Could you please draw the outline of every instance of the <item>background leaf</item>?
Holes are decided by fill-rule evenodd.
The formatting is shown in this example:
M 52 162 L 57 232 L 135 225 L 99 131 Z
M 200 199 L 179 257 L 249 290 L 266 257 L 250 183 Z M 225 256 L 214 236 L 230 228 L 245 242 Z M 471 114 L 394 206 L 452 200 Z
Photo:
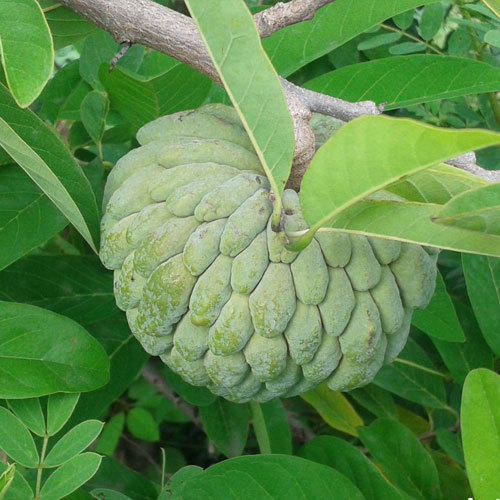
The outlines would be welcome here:
M 46 428 L 45 418 L 38 398 L 29 398 L 25 399 L 14 399 L 8 400 L 8 406 L 14 413 L 31 431 L 39 436 L 43 436 L 45 434 Z
M 488 344 L 497 357 L 500 356 L 500 338 L 498 334 L 498 306 L 500 302 L 500 260 L 494 258 L 469 255 L 463 255 L 462 259 L 465 277 L 467 285 L 467 292 L 483 335 Z
M 126 421 L 127 423 L 127 427 L 131 434 L 137 438 L 142 440 L 154 442 L 159 440 L 160 436 L 157 424 L 150 412 L 143 408 L 137 407 L 132 409 L 128 412 Z
M 34 0 L 3 0 L 0 12 L 0 51 L 2 63 L 8 85 L 16 102 L 22 107 L 28 107 L 39 95 L 52 73 L 54 61 L 54 54 L 52 40 L 49 28 L 38 3 Z
M 387 103 L 385 109 L 389 110 L 416 104 L 435 101 L 441 99 L 449 99 L 470 94 L 500 90 L 500 68 L 472 59 L 434 55 L 408 55 L 403 56 L 384 58 L 347 66 L 322 75 L 305 83 L 306 88 L 352 102 L 363 100 L 372 100 L 378 104 Z
M 233 104 L 239 115 L 268 177 L 275 196 L 280 197 L 290 172 L 294 148 L 294 136 L 293 125 L 280 83 L 275 70 L 264 52 L 254 23 L 250 13 L 242 0 L 231 2 L 223 0 L 211 0 L 209 7 L 204 0 L 187 0 L 186 3 L 201 33 L 202 37 Z
M 105 384 L 109 378 L 109 365 L 105 352 L 98 342 L 89 335 L 85 329 L 70 319 L 40 308 L 23 304 L 0 302 L 0 320 L 2 324 L 2 336 L 0 342 L 0 371 L 3 375 L 0 379 L 0 397 L 7 398 L 33 397 L 61 391 L 75 392 L 92 390 Z
M 7 165 L 0 168 L 0 246 L 2 250 L 0 254 L 0 269 L 4 268 L 32 250 L 47 241 L 58 233 L 67 225 L 67 221 L 43 193 L 17 165 Z
M 213 403 L 207 406 L 199 407 L 200 415 L 207 437 L 212 440 L 217 448 L 228 457 L 233 457 L 241 454 L 246 444 L 248 432 L 248 426 L 250 418 L 250 413 L 247 405 L 238 404 L 232 403 L 222 398 L 217 398 Z
M 394 420 L 381 418 L 372 423 L 369 427 L 360 428 L 360 438 L 375 459 L 380 463 L 388 477 L 400 488 L 414 498 L 431 499 L 437 499 L 441 498 L 439 478 L 433 461 L 429 454 L 418 440 L 405 426 Z
M 106 123 L 106 119 L 109 109 L 109 101 L 105 95 L 98 91 L 92 91 L 86 95 L 81 104 L 80 109 L 80 117 L 85 128 L 92 140 L 97 143 L 101 141 L 104 131 Z
M 461 410 L 462 436 L 467 471 L 474 495 L 478 498 L 495 498 L 500 488 L 500 466 L 498 461 L 492 458 L 497 456 L 500 445 L 500 376 L 491 371 L 484 369 L 475 369 L 467 377 L 464 384 Z
M 0 406 L 0 448 L 13 460 L 25 467 L 33 468 L 37 467 L 39 459 L 37 450 L 32 436 L 27 428 L 18 417 L 5 408 Z
M 94 250 L 98 244 L 99 224 L 99 213 L 94 195 L 88 181 L 79 167 L 57 135 L 51 130 L 35 115 L 31 111 L 18 109 L 6 89 L 0 85 L 0 143 L 38 185 L 51 200 L 77 229 Z
M 262 42 L 264 47 L 279 74 L 286 77 L 308 63 L 324 55 L 345 43 L 351 39 L 383 21 L 400 13 L 419 6 L 434 3 L 438 0 L 399 0 L 395 2 L 391 0 L 336 0 L 333 4 L 329 4 L 318 11 L 312 20 L 284 28 Z
M 363 422 L 361 418 L 356 412 L 352 406 L 344 396 L 339 392 L 330 390 L 326 385 L 321 385 L 313 390 L 303 394 L 302 398 L 314 407 L 318 412 L 326 423 L 333 428 L 354 436 L 358 435 L 357 427 L 362 426 Z

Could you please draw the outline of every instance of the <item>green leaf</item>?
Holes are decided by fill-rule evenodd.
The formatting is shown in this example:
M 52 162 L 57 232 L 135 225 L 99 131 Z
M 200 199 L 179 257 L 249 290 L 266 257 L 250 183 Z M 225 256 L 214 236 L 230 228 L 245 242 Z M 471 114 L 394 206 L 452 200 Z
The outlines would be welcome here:
M 415 9 L 411 9 L 407 11 L 397 15 L 392 18 L 392 20 L 396 26 L 402 30 L 407 30 L 411 25 L 413 21 L 415 13 Z
M 431 456 L 436 466 L 440 480 L 441 490 L 443 494 L 443 498 L 448 499 L 454 498 L 459 499 L 467 499 L 472 497 L 472 493 L 468 479 L 462 467 L 449 457 L 442 453 L 432 450 L 431 452 Z
M 403 398 L 431 408 L 447 408 L 445 386 L 444 388 L 443 378 L 438 375 L 433 364 L 425 352 L 414 340 L 410 338 L 407 343 L 405 348 L 397 359 L 392 364 L 384 366 L 379 372 L 374 380 L 375 384 Z
M 76 392 L 93 390 L 105 384 L 109 378 L 109 363 L 103 348 L 83 327 L 68 318 L 31 305 L 5 302 L 0 302 L 0 320 L 2 324 L 2 337 L 0 341 L 0 398 L 19 398 L 34 397 L 61 391 Z
M 109 102 L 106 96 L 100 92 L 94 90 L 86 95 L 80 107 L 80 116 L 84 126 L 88 133 L 95 143 L 99 143 L 103 136 L 106 123 L 106 119 L 109 109 Z
M 462 385 L 468 372 L 475 368 L 483 367 L 493 369 L 493 356 L 489 347 L 484 340 L 479 327 L 470 306 L 462 303 L 454 301 L 454 305 L 466 336 L 466 341 L 463 343 L 452 343 L 443 341 L 433 338 L 432 340 L 440 355 L 456 382 Z
M 4 0 L 0 12 L 0 55 L 7 83 L 17 104 L 22 107 L 27 107 L 38 97 L 53 71 L 54 55 L 52 40 L 49 28 L 38 3 L 34 0 Z
M 477 231 L 500 236 L 500 183 L 493 184 L 465 192 L 452 199 L 435 213 L 434 222 L 447 225 L 456 226 L 472 231 Z
M 40 492 L 40 500 L 58 500 L 73 492 L 92 477 L 97 471 L 100 465 L 102 457 L 94 453 L 89 452 L 78 455 L 54 471 L 47 479 L 43 485 Z
M 465 381 L 462 396 L 461 414 L 462 436 L 466 467 L 474 496 L 480 499 L 497 498 L 500 490 L 500 463 L 496 459 L 500 445 L 500 376 L 491 371 L 484 369 L 476 369 L 469 373 Z
M 217 396 L 204 387 L 197 387 L 187 383 L 177 374 L 172 371 L 167 367 L 163 365 L 162 371 L 168 383 L 175 391 L 178 394 L 189 404 L 200 407 L 210 405 L 216 400 Z
M 212 404 L 205 406 L 199 408 L 200 416 L 208 438 L 213 441 L 217 448 L 228 457 L 240 456 L 246 444 L 248 433 L 248 427 L 250 419 L 250 412 L 247 405 L 232 403 L 222 398 L 217 398 Z
M 449 342 L 465 342 L 465 335 L 459 321 L 451 299 L 447 291 L 442 275 L 438 272 L 436 279 L 436 286 L 434 294 L 428 306 L 423 310 L 415 310 L 412 317 L 412 324 L 428 335 L 435 338 Z
M 16 415 L 31 431 L 39 436 L 43 436 L 46 431 L 46 427 L 45 418 L 43 414 L 39 398 L 29 398 L 27 399 L 12 399 L 8 400 L 8 406 Z
M 16 165 L 5 165 L 0 168 L 0 249 L 0 269 L 5 268 L 15 261 L 35 248 L 41 245 L 57 234 L 67 225 L 67 221 L 48 199 L 22 170 Z
M 311 391 L 304 393 L 301 397 L 315 408 L 321 416 L 325 422 L 333 428 L 354 436 L 358 436 L 357 428 L 364 425 L 363 421 L 349 402 L 340 392 L 330 390 L 327 386 L 323 384 Z
M 5 500 L 30 500 L 34 498 L 33 492 L 30 486 L 19 471 L 18 469 L 14 475 L 13 480 L 8 490 L 3 498 L 1 490 L 0 491 L 0 499 Z M 0 461 L 0 473 L 5 473 L 8 468 L 8 464 Z
M 424 7 L 422 11 L 420 20 L 419 27 L 420 34 L 423 39 L 427 41 L 432 39 L 436 34 L 439 30 L 443 21 L 444 15 L 444 8 L 442 4 L 438 2 Z
M 281 211 L 280 197 L 290 173 L 294 149 L 294 135 L 293 124 L 278 76 L 263 49 L 251 14 L 243 1 L 212 0 L 208 6 L 205 0 L 187 0 L 186 4 L 200 31 L 202 37 L 233 105 L 237 111 L 248 134 L 269 180 L 276 199 L 274 214 L 278 216 L 278 221 L 273 217 L 273 224 L 278 225 Z
M 298 452 L 299 456 L 330 467 L 343 474 L 355 484 L 365 496 L 368 499 L 372 500 L 403 499 L 404 495 L 400 492 L 386 480 L 375 466 L 361 451 L 344 440 L 331 436 L 318 436 L 304 445 Z
M 252 412 L 252 422 L 261 453 L 267 448 L 269 453 L 278 454 L 292 454 L 292 438 L 285 410 L 282 402 L 278 397 L 265 403 L 259 404 L 251 401 L 250 405 Z
M 384 33 L 365 39 L 357 45 L 357 49 L 361 51 L 364 50 L 375 48 L 386 45 L 390 44 L 400 39 L 402 35 L 399 33 Z
M 434 3 L 438 0 L 365 0 L 336 0 L 333 4 L 329 4 L 318 11 L 312 20 L 287 27 L 277 32 L 268 39 L 263 40 L 264 47 L 279 74 L 286 77 L 304 65 L 326 54 L 376 25 L 396 15 L 419 6 Z
M 378 417 L 397 418 L 397 409 L 391 394 L 387 391 L 372 384 L 349 391 L 348 394 L 359 404 Z
M 500 135 L 489 131 L 440 129 L 420 122 L 383 116 L 365 116 L 352 121 L 341 128 L 318 150 L 305 174 L 301 185 L 300 198 L 307 223 L 317 228 L 325 224 L 342 211 L 368 195 L 403 177 L 465 152 L 500 143 Z M 352 144 L 358 145 L 353 149 Z
M 99 71 L 99 77 L 107 92 L 113 109 L 119 112 L 131 125 L 135 131 L 143 125 L 161 116 L 184 110 L 196 108 L 204 102 L 212 85 L 209 79 L 194 69 L 184 64 L 178 63 L 162 75 L 149 80 L 143 79 L 118 67 L 114 69 L 112 73 L 108 72 L 106 65 L 102 65 Z
M 307 82 L 305 88 L 353 102 L 364 100 L 372 100 L 378 104 L 387 103 L 385 109 L 389 110 L 416 104 L 458 97 L 471 94 L 496 91 L 500 89 L 500 68 L 473 59 L 434 55 L 410 55 L 380 59 L 344 67 L 322 75 Z
M 498 17 L 500 17 L 500 0 L 482 0 L 485 5 Z
M 139 407 L 135 407 L 128 412 L 126 421 L 128 429 L 132 435 L 139 439 L 154 442 L 159 441 L 160 437 L 158 426 L 150 412 L 143 408 Z
M 182 487 L 173 492 L 181 498 L 188 500 L 210 500 L 217 498 L 232 500 L 240 500 L 245 497 L 254 500 L 274 499 L 279 500 L 306 498 L 328 498 L 356 500 L 363 500 L 364 496 L 346 477 L 329 467 L 306 460 L 298 457 L 286 455 L 259 455 L 255 456 L 244 456 L 223 461 L 208 468 L 202 473 L 186 481 Z
M 5 88 L 0 85 L 0 144 L 37 184 L 82 235 L 94 251 L 99 240 L 99 213 L 94 194 L 88 181 L 78 165 L 58 136 L 51 130 L 34 114 L 28 110 L 22 110 L 17 107 Z
M 495 29 L 488 31 L 484 36 L 484 42 L 489 44 L 497 48 L 500 48 L 500 29 Z
M 439 446 L 454 460 L 459 463 L 463 466 L 465 466 L 464 456 L 462 447 L 459 435 L 455 432 L 451 432 L 448 429 L 440 428 L 436 430 L 436 440 Z
M 13 460 L 25 467 L 34 468 L 38 466 L 39 456 L 33 438 L 28 429 L 18 417 L 5 408 L 0 406 L 0 448 Z
M 54 43 L 54 48 L 57 50 L 77 42 L 98 29 L 95 25 L 81 17 L 73 11 L 60 5 L 58 8 L 48 10 L 45 14 L 52 36 Z
M 0 500 L 3 500 L 12 483 L 15 476 L 15 464 L 10 464 L 5 471 L 0 474 Z
M 463 170 L 441 163 L 428 168 L 410 176 L 404 178 L 388 186 L 387 190 L 409 201 L 442 204 L 446 203 L 454 197 L 468 190 L 488 185 L 488 182 Z
M 26 257 L 11 265 L 0 273 L 0 300 L 13 301 L 27 303 L 49 309 L 60 314 L 67 316 L 83 325 L 94 323 L 113 316 L 118 312 L 113 295 L 113 276 L 103 268 L 96 256 L 85 256 L 61 255 L 55 256 L 34 255 Z
M 105 418 L 110 404 L 117 400 L 126 390 L 139 373 L 149 357 L 140 344 L 131 333 L 124 314 L 119 314 L 88 326 L 89 331 L 105 348 L 110 364 L 110 382 L 98 390 L 82 394 L 78 405 L 71 420 L 74 426 L 81 421 L 93 418 Z
M 119 492 L 113 490 L 105 489 L 99 488 L 101 489 L 95 489 L 91 491 L 92 497 L 101 500 L 131 500 L 131 498 Z
M 498 358 L 500 355 L 500 337 L 498 334 L 498 305 L 500 302 L 500 259 L 479 256 L 463 255 L 462 260 L 467 287 L 467 292 L 483 335 L 488 344 Z
M 97 437 L 100 433 L 104 424 L 96 420 L 88 420 L 79 424 L 71 429 L 55 443 L 48 453 L 44 461 L 44 465 L 50 468 L 58 466 L 68 461 L 87 448 Z
M 382 466 L 385 473 L 394 484 L 413 497 L 428 500 L 441 498 L 439 478 L 434 462 L 426 450 L 410 430 L 395 420 L 380 418 L 375 421 L 368 427 L 360 428 L 360 439 L 378 463 Z
M 114 41 L 110 34 L 100 30 L 86 37 L 81 53 L 79 67 L 81 77 L 94 88 L 100 90 L 104 90 L 98 75 L 101 66 L 104 62 L 109 69 L 109 64 L 112 59 L 121 49 L 120 45 Z M 144 47 L 134 44 L 118 62 L 116 67 L 123 68 L 133 71 L 137 71 L 143 59 L 144 53 Z M 168 58 L 175 64 L 180 64 L 176 61 Z M 151 54 L 158 54 L 155 50 Z
M 54 435 L 64 426 L 71 416 L 79 399 L 80 394 L 56 393 L 58 394 L 51 394 L 48 399 L 47 406 L 47 434 L 50 436 Z
M 389 48 L 389 53 L 395 55 L 403 55 L 412 54 L 425 51 L 427 47 L 424 43 L 416 42 L 404 42 L 399 44 L 394 45 Z
M 101 454 L 112 456 L 117 446 L 125 424 L 125 414 L 121 412 L 112 417 L 104 426 L 97 443 L 95 451 Z

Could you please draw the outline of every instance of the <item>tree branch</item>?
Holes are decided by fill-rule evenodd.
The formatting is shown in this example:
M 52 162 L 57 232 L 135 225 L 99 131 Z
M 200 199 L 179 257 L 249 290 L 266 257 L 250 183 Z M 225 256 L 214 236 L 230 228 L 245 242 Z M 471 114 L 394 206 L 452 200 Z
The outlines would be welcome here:
M 299 23 L 313 18 L 317 10 L 326 5 L 336 0 L 292 0 L 291 2 L 285 3 L 280 2 L 269 8 L 255 15 L 254 18 L 260 37 L 265 38 L 282 29 L 287 26 Z
M 61 0 L 62 4 L 71 9 L 109 33 L 119 43 L 129 43 L 140 44 L 166 54 L 194 68 L 204 74 L 216 83 L 221 84 L 220 79 L 196 27 L 191 18 L 149 0 Z M 382 111 L 372 103 L 351 103 L 328 96 L 307 91 L 283 79 L 281 79 L 285 95 L 294 124 L 295 134 L 295 148 L 294 163 L 299 171 L 303 171 L 314 154 L 314 137 L 309 123 L 311 108 L 327 110 L 331 114 L 351 119 L 362 114 L 378 114 Z M 284 27 L 313 17 L 316 10 L 334 0 L 294 0 L 285 4 L 279 4 L 258 14 L 254 17 L 261 35 L 268 36 L 273 32 Z

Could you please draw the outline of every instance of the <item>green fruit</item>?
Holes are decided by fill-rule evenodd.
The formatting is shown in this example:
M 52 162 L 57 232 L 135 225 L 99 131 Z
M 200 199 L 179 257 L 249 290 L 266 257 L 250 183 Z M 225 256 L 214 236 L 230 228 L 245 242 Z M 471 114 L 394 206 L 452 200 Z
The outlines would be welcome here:
M 336 231 L 320 231 L 306 248 L 299 253 L 286 249 L 287 233 L 307 229 L 297 193 L 288 189 L 283 192 L 282 232 L 273 231 L 270 221 L 273 206 L 269 183 L 234 109 L 214 103 L 198 110 L 163 117 L 145 126 L 137 133 L 142 146 L 122 157 L 109 175 L 105 192 L 100 256 L 105 266 L 114 270 L 114 290 L 118 307 L 125 310 L 131 330 L 149 354 L 157 355 L 187 382 L 210 389 L 214 393 L 235 402 L 264 401 L 301 394 L 324 382 L 333 390 L 349 390 L 370 382 L 384 363 L 392 362 L 403 348 L 409 334 L 412 309 L 425 307 L 434 292 L 437 251 L 396 241 Z M 388 193 L 377 192 L 377 199 L 388 199 Z

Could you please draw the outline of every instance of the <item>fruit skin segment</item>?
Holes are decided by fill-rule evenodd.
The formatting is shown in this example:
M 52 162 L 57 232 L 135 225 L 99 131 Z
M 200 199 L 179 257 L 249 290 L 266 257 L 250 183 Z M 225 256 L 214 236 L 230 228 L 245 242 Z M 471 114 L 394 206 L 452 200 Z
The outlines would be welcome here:
M 158 355 L 168 366 L 190 384 L 204 387 L 233 402 L 260 401 L 301 394 L 324 382 L 333 390 L 350 390 L 370 382 L 384 363 L 392 363 L 407 342 L 413 308 L 424 308 L 434 292 L 437 254 L 417 245 L 335 231 L 318 231 L 311 244 L 299 253 L 286 250 L 287 232 L 307 230 L 296 191 L 284 190 L 281 233 L 271 229 L 272 194 L 257 157 L 234 109 L 214 103 L 197 110 L 168 115 L 146 125 L 137 133 L 141 146 L 119 160 L 108 178 L 104 200 L 100 256 L 104 265 L 114 271 L 114 289 L 117 305 L 125 311 L 132 332 L 150 355 Z

